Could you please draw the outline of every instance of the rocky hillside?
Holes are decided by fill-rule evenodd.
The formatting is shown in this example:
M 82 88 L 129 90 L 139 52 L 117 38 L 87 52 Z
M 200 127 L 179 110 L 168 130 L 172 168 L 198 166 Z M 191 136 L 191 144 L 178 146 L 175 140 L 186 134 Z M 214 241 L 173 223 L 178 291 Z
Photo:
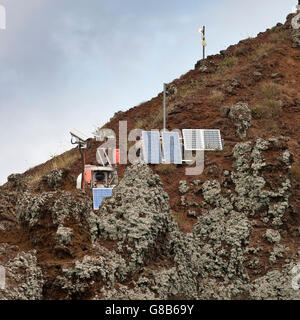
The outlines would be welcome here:
M 6 290 L 0 290 L 0 299 L 300 299 L 300 290 L 292 289 L 293 269 L 300 261 L 300 81 L 300 31 L 292 30 L 291 21 L 293 15 L 289 15 L 286 22 L 258 35 L 256 39 L 246 39 L 222 52 L 197 63 L 194 69 L 168 85 L 168 128 L 220 128 L 225 144 L 224 152 L 206 152 L 204 173 L 198 177 L 184 175 L 185 166 L 162 165 L 148 166 L 141 164 L 119 167 L 120 183 L 114 190 L 112 198 L 106 199 L 98 212 L 93 212 L 90 194 L 75 190 L 75 178 L 80 172 L 80 159 L 74 149 L 20 175 L 11 175 L 5 185 L 0 188 L 0 263 L 6 270 Z M 105 127 L 118 131 L 118 121 L 128 120 L 128 130 L 135 128 L 162 128 L 162 93 L 157 97 L 125 112 L 118 112 Z M 89 163 L 95 163 L 95 155 L 99 142 L 91 141 L 87 159 Z

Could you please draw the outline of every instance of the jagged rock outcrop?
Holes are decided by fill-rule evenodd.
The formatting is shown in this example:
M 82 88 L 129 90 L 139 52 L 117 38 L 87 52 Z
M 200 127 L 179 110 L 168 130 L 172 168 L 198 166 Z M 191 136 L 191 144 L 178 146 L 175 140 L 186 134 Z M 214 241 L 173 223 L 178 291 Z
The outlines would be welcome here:
M 293 30 L 291 34 L 292 44 L 293 42 L 292 46 L 295 48 L 300 48 L 300 12 L 298 9 L 298 12 L 293 18 L 291 22 L 291 27 L 292 25 Z
M 43 298 L 42 293 L 44 281 L 42 272 L 41 268 L 37 264 L 36 252 L 34 250 L 27 252 L 22 252 L 18 253 L 15 257 L 3 263 L 0 257 L 0 262 L 4 268 L 5 272 L 5 289 L 3 290 L 0 289 L 0 300 L 39 300 Z M 0 256 L 4 256 L 9 249 L 7 245 L 1 243 L 0 250 Z
M 236 130 L 238 136 L 242 139 L 246 138 L 247 132 L 247 131 L 251 125 L 252 115 L 251 116 L 251 111 L 246 103 L 237 103 L 237 104 L 233 106 L 230 110 L 228 117 L 235 122 Z
M 19 223 L 27 225 L 31 228 L 35 227 L 37 225 L 41 225 L 44 218 L 50 218 L 54 226 L 63 226 L 65 221 L 72 219 L 79 222 L 84 218 L 88 219 L 90 212 L 92 209 L 92 202 L 91 198 L 79 193 L 76 196 L 70 192 L 62 191 L 58 191 L 56 192 L 45 192 L 41 194 L 33 194 L 29 192 L 25 192 L 19 199 L 16 205 L 16 215 Z
M 171 83 L 172 84 L 168 84 L 166 88 L 166 95 L 168 96 L 172 96 L 176 95 L 178 90 L 177 89 L 176 85 Z

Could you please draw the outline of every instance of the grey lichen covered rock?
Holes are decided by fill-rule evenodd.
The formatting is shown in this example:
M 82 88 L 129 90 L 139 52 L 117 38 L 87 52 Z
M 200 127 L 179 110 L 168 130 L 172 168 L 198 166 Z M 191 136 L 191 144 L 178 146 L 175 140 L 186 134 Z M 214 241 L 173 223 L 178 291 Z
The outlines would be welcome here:
M 283 299 L 288 300 L 300 300 L 300 290 L 293 289 L 292 285 L 292 281 L 294 276 L 291 272 L 295 264 L 291 263 L 284 266 L 281 271 L 277 270 L 271 271 L 266 274 L 266 275 L 255 280 L 250 286 L 249 294 L 251 299 L 260 300 L 279 300 Z
M 287 166 L 291 165 L 293 161 L 293 155 L 287 150 L 283 152 L 281 157 L 280 160 L 284 162 Z
M 15 191 L 19 191 L 23 192 L 28 190 L 28 177 L 24 177 L 23 175 L 19 174 L 12 174 L 8 176 L 7 180 L 8 182 Z
M 229 118 L 235 122 L 235 125 L 237 129 L 237 135 L 242 139 L 246 138 L 247 132 L 247 131 L 250 127 L 252 118 L 251 111 L 246 103 L 243 103 L 239 102 L 231 108 L 229 114 Z
M 62 169 L 56 169 L 52 171 L 51 172 L 51 173 L 45 177 L 49 186 L 55 189 L 57 189 L 61 186 L 63 178 L 64 172 Z
M 275 226 L 281 225 L 283 216 L 288 207 L 288 201 L 291 194 L 291 184 L 289 178 L 284 176 L 280 179 L 282 180 L 281 185 L 277 190 L 266 190 L 265 188 L 266 182 L 262 174 L 262 170 L 266 167 L 267 164 L 261 152 L 268 150 L 271 142 L 260 139 L 258 139 L 254 145 L 250 142 L 240 143 L 235 146 L 233 150 L 233 155 L 235 159 L 233 166 L 236 170 L 231 174 L 231 178 L 235 185 L 235 190 L 238 196 L 233 196 L 235 207 L 240 211 L 246 212 L 252 216 L 258 211 L 264 209 L 264 217 L 272 218 L 272 225 Z
M 283 258 L 286 253 L 287 252 L 289 248 L 285 247 L 284 245 L 276 244 L 273 248 L 272 252 L 271 252 L 269 260 L 271 264 L 276 263 L 276 262 L 278 258 Z
M 292 17 L 291 22 L 291 29 L 292 29 L 291 33 L 292 47 L 295 48 L 300 48 L 300 27 L 299 29 L 300 23 L 300 18 L 299 11 L 300 13 L 299 9 L 298 12 Z M 300 6 L 298 6 L 299 7 L 300 9 Z
M 168 84 L 166 88 L 166 95 L 168 96 L 172 96 L 176 95 L 178 90 L 177 89 L 176 85 L 172 83 L 170 84 Z
M 44 281 L 41 268 L 37 266 L 37 260 L 35 251 L 28 252 L 21 252 L 14 258 L 10 260 L 3 265 L 5 270 L 6 283 L 5 290 L 0 290 L 0 300 L 38 300 L 42 298 L 43 289 Z
M 102 289 L 97 293 L 109 297 L 121 297 L 120 292 L 112 292 L 116 282 L 120 283 L 147 264 L 159 257 L 163 259 L 170 259 L 169 244 L 169 236 L 176 227 L 169 213 L 169 197 L 163 190 L 159 177 L 152 172 L 145 164 L 137 164 L 127 169 L 124 177 L 119 185 L 114 189 L 112 197 L 105 200 L 100 209 L 101 214 L 90 214 L 89 223 L 92 228 L 95 256 L 86 255 L 83 259 L 75 262 L 74 267 L 64 269 L 61 275 L 56 278 L 56 286 L 62 287 L 67 291 L 68 295 L 81 294 L 93 287 L 98 285 L 94 282 L 96 277 L 102 284 Z M 141 297 L 147 293 L 148 297 L 154 297 L 152 291 L 135 288 L 134 295 Z M 97 241 L 113 243 L 114 250 L 109 251 L 100 245 Z M 128 298 L 128 290 L 124 298 Z
M 72 240 L 73 232 L 71 228 L 68 228 L 60 226 L 57 231 L 56 233 L 56 237 L 55 238 L 58 244 L 63 246 L 64 245 L 68 245 L 70 244 Z
M 58 226 L 63 225 L 66 219 L 73 218 L 78 221 L 83 217 L 89 217 L 90 212 L 92 209 L 92 201 L 89 197 L 79 193 L 76 197 L 71 192 L 63 191 L 58 192 L 45 192 L 41 194 L 34 194 L 27 192 L 24 193 L 17 203 L 16 208 L 16 215 L 20 224 L 27 224 L 31 227 L 38 225 L 45 214 L 50 214 L 53 223 Z
M 265 232 L 264 236 L 269 243 L 274 244 L 274 243 L 279 244 L 281 239 L 280 233 L 276 230 L 267 229 L 266 234 Z
M 133 270 L 140 266 L 149 252 L 159 250 L 159 246 L 164 246 L 166 241 L 166 237 L 170 229 L 174 228 L 169 211 L 169 197 L 163 190 L 162 185 L 158 176 L 153 174 L 149 167 L 143 164 L 138 164 L 127 169 L 126 175 L 121 182 L 118 187 L 114 189 L 113 197 L 104 201 L 99 218 L 99 237 L 116 241 L 120 241 L 119 246 L 128 253 L 128 268 Z
M 181 181 L 179 181 L 179 192 L 182 194 L 184 194 L 188 192 L 190 188 L 189 187 L 187 184 L 187 181 L 183 180 Z
M 293 43 L 293 47 L 296 48 L 300 48 L 300 30 L 295 30 L 292 32 L 292 36 L 291 38 Z

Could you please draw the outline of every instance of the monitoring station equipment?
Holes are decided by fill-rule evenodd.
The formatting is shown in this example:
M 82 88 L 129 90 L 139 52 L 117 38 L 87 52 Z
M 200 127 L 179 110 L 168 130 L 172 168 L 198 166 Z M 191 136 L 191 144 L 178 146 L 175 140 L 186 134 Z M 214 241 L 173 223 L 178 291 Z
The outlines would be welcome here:
M 85 190 L 88 189 L 92 190 L 93 198 L 93 206 L 94 210 L 98 210 L 101 204 L 102 200 L 106 197 L 111 197 L 113 188 L 118 184 L 117 164 L 119 163 L 120 153 L 118 149 L 110 150 L 106 148 L 99 148 L 97 151 L 97 160 L 100 166 L 96 165 L 86 164 L 86 151 L 88 148 L 88 141 L 90 138 L 76 129 L 72 129 L 70 132 L 72 138 L 70 143 L 78 145 L 82 160 L 82 173 L 78 175 L 76 185 L 77 189 Z M 108 155 L 112 150 L 113 158 L 112 161 Z

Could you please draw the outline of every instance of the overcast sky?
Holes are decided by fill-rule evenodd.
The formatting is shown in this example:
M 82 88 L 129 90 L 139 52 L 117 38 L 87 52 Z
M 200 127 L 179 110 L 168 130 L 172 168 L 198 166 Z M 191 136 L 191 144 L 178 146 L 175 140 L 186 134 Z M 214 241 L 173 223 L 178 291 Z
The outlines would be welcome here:
M 206 24 L 207 30 L 208 54 L 215 54 L 242 39 L 252 36 L 273 26 L 278 22 L 284 22 L 287 14 L 292 12 L 298 0 L 206 0 L 150 0 L 0 0 L 0 4 L 6 8 L 6 30 L 0 30 L 0 132 L 1 136 L 0 171 L 0 184 L 5 182 L 8 175 L 12 173 L 19 173 L 71 148 L 69 133 L 69 129 L 73 127 L 90 135 L 96 126 L 103 126 L 116 111 L 130 108 L 157 95 L 162 89 L 163 82 L 169 82 L 190 70 L 201 57 L 201 39 L 197 29 Z

